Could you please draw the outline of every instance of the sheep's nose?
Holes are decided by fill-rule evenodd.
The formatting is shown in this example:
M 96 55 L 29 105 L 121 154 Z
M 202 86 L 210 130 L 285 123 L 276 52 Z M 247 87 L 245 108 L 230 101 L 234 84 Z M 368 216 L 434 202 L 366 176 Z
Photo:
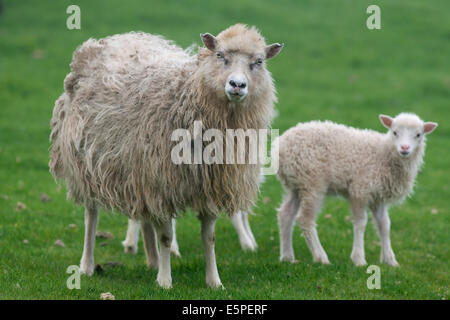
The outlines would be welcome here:
M 230 85 L 234 88 L 244 89 L 247 85 L 245 81 L 240 81 L 231 79 L 229 82 Z
M 403 151 L 408 151 L 410 148 L 410 146 L 408 145 L 401 145 L 402 152 Z

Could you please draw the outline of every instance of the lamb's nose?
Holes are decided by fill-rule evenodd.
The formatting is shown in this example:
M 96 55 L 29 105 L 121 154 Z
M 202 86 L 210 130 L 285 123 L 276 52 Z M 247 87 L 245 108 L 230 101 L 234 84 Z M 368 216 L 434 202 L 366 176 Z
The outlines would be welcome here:
M 410 146 L 408 145 L 401 145 L 402 152 L 403 151 L 408 151 L 410 148 Z

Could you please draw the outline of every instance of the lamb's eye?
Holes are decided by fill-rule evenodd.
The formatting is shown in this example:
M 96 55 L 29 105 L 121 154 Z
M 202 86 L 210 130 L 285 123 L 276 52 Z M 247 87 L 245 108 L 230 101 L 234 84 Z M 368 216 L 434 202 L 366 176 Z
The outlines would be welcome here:
M 416 138 L 418 138 L 422 135 L 419 133 L 418 133 L 416 134 Z
M 393 131 L 394 136 L 397 136 L 397 132 L 395 131 Z
M 216 55 L 218 58 L 224 58 L 224 56 L 222 52 L 217 52 Z
M 259 65 L 263 63 L 263 60 L 259 58 L 259 60 L 258 58 L 255 62 L 255 64 L 258 64 Z

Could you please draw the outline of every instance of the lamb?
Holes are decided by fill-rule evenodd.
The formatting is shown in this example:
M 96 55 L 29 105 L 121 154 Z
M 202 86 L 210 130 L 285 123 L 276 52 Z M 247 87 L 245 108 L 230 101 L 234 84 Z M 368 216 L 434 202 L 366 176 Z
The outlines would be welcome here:
M 390 241 L 390 221 L 387 209 L 394 203 L 403 201 L 405 197 L 412 193 L 415 179 L 422 164 L 425 148 L 425 136 L 433 131 L 438 125 L 433 122 L 423 122 L 416 114 L 402 113 L 394 118 L 384 115 L 380 115 L 381 122 L 389 131 L 385 134 L 369 130 L 361 130 L 330 122 L 313 121 L 308 123 L 301 123 L 287 131 L 274 142 L 273 152 L 279 152 L 279 168 L 278 177 L 287 192 L 278 213 L 278 219 L 280 234 L 280 260 L 295 262 L 292 244 L 292 235 L 294 220 L 297 215 L 299 224 L 315 262 L 329 264 L 328 257 L 321 244 L 317 233 L 315 221 L 324 198 L 328 194 L 341 195 L 349 200 L 353 214 L 354 238 L 351 258 L 357 267 L 366 265 L 364 249 L 364 232 L 366 224 L 366 208 L 370 208 L 375 218 L 381 240 L 381 261 L 391 266 L 398 266 Z
M 241 247 L 243 251 L 256 251 L 257 247 L 257 244 L 249 224 L 247 212 L 239 211 L 230 217 L 233 225 L 238 235 Z M 128 219 L 128 226 L 125 240 L 122 243 L 125 253 L 129 253 L 136 254 L 138 250 L 138 245 L 140 225 L 139 222 L 132 219 Z M 171 245 L 171 253 L 175 256 L 180 257 L 179 247 L 176 238 L 176 220 L 172 219 L 173 231 L 173 237 Z
M 172 220 L 187 207 L 198 213 L 206 259 L 206 284 L 212 288 L 222 287 L 216 264 L 214 248 L 214 228 L 217 217 L 223 212 L 231 215 L 239 211 L 247 211 L 252 205 L 258 192 L 260 164 L 175 164 L 170 154 L 177 142 L 170 138 L 175 129 L 186 129 L 192 133 L 196 121 L 201 121 L 204 129 L 213 128 L 223 133 L 228 129 L 266 129 L 270 126 L 276 95 L 272 78 L 265 61 L 277 55 L 284 45 L 276 43 L 268 46 L 256 28 L 238 24 L 223 31 L 216 37 L 208 33 L 200 35 L 205 47 L 199 48 L 197 54 L 184 50 L 162 37 L 140 32 L 116 35 L 99 40 L 90 39 L 75 51 L 71 65 L 71 70 L 64 82 L 64 92 L 56 101 L 51 122 L 51 141 L 50 170 L 55 179 L 67 185 L 69 199 L 85 207 L 85 240 L 79 271 L 92 276 L 94 269 L 94 246 L 99 207 L 120 211 L 133 220 L 140 221 L 148 265 L 158 268 L 157 283 L 164 288 L 171 288 L 170 247 L 173 236 Z M 154 238 L 159 241 L 159 253 Z

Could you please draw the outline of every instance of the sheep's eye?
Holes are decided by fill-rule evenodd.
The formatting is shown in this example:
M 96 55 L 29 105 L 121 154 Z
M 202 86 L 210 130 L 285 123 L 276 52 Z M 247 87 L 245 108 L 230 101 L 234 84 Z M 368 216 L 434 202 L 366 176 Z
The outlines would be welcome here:
M 418 133 L 416 134 L 416 138 L 418 138 L 422 135 L 419 133 Z
M 397 132 L 395 131 L 393 131 L 394 136 L 397 136 Z
M 224 58 L 224 56 L 222 52 L 217 52 L 216 55 L 218 58 Z
M 255 66 L 260 65 L 263 63 L 263 60 L 259 58 L 256 60 L 254 60 L 256 61 L 250 64 L 250 69 L 253 70 Z

